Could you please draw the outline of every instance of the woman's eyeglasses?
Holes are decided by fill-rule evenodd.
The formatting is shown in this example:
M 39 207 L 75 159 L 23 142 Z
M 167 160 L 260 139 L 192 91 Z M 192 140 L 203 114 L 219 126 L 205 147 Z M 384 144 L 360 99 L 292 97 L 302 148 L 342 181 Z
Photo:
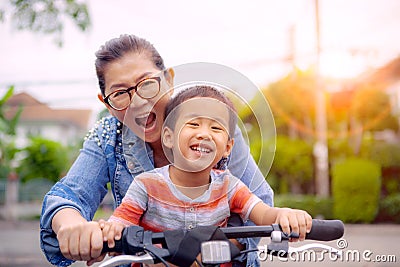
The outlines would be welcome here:
M 151 78 L 146 78 L 137 83 L 136 85 L 125 89 L 119 89 L 111 93 L 104 98 L 104 102 L 106 103 L 116 110 L 120 111 L 126 109 L 130 105 L 133 95 L 136 94 L 140 97 L 144 99 L 150 99 L 156 96 L 160 91 L 160 87 L 161 77 L 149 77 Z

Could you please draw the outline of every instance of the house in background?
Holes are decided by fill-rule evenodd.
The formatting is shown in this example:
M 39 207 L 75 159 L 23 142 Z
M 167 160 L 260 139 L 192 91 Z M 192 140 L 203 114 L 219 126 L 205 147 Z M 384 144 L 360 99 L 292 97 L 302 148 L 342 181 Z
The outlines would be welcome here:
M 387 92 L 391 99 L 392 109 L 395 115 L 400 115 L 400 59 L 400 55 L 386 64 L 380 68 L 374 71 L 366 77 L 362 77 L 369 83 L 381 84 L 382 88 Z
M 383 90 L 387 93 L 390 98 L 392 115 L 398 120 L 398 124 L 400 125 L 400 56 L 399 56 L 378 69 L 366 74 L 366 75 L 361 77 L 364 83 L 376 84 Z M 397 134 L 392 131 L 384 131 L 377 134 L 378 139 L 386 139 L 387 141 L 395 143 L 400 141 L 400 129 L 398 129 Z
M 12 96 L 6 103 L 6 117 L 11 118 L 12 115 L 16 113 L 20 105 L 23 109 L 17 128 L 17 140 L 16 140 L 18 147 L 23 147 L 27 145 L 29 136 L 35 136 L 39 135 L 45 138 L 60 142 L 64 145 L 73 144 L 82 139 L 88 130 L 89 124 L 91 117 L 92 110 L 80 109 L 54 109 L 43 103 L 26 93 L 20 93 Z

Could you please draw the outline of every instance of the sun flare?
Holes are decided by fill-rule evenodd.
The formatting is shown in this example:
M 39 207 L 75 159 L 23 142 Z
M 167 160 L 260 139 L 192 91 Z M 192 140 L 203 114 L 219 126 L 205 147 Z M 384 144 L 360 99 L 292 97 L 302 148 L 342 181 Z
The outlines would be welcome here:
M 353 78 L 357 76 L 363 72 L 366 68 L 366 64 L 361 60 L 350 55 L 345 53 L 335 52 L 329 53 L 322 53 L 320 59 L 320 71 L 321 75 L 328 77 L 340 79 L 343 78 Z

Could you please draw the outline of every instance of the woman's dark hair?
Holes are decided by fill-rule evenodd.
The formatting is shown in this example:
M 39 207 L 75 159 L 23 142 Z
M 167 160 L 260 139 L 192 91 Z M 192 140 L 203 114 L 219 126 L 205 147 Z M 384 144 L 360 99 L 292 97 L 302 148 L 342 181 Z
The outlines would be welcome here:
M 166 107 L 165 116 L 166 120 L 165 125 L 174 131 L 176 121 L 178 114 L 179 105 L 184 102 L 190 99 L 198 97 L 206 97 L 215 99 L 220 101 L 226 105 L 228 109 L 229 115 L 229 126 L 228 133 L 230 137 L 233 137 L 235 129 L 237 122 L 237 117 L 236 110 L 233 104 L 229 98 L 221 91 L 212 86 L 206 85 L 198 85 L 187 88 L 181 91 L 174 97 L 170 100 Z
M 126 54 L 131 52 L 140 53 L 148 53 L 149 59 L 153 62 L 154 66 L 160 70 L 165 70 L 164 62 L 162 58 L 158 52 L 151 43 L 144 39 L 133 35 L 124 34 L 117 38 L 112 39 L 108 41 L 103 45 L 100 48 L 95 54 L 96 56 L 95 66 L 99 84 L 100 90 L 103 96 L 105 96 L 105 83 L 104 74 L 105 70 L 108 65 L 116 60 L 122 58 Z

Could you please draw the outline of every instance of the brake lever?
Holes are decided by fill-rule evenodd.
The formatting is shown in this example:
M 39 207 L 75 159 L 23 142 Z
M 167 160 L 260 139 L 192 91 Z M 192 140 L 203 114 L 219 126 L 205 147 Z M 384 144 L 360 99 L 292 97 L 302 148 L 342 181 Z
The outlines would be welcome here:
M 111 258 L 100 264 L 99 267 L 111 267 L 134 263 L 154 264 L 155 263 L 153 258 L 149 253 L 145 253 L 145 254 L 137 256 L 138 255 L 119 255 Z

